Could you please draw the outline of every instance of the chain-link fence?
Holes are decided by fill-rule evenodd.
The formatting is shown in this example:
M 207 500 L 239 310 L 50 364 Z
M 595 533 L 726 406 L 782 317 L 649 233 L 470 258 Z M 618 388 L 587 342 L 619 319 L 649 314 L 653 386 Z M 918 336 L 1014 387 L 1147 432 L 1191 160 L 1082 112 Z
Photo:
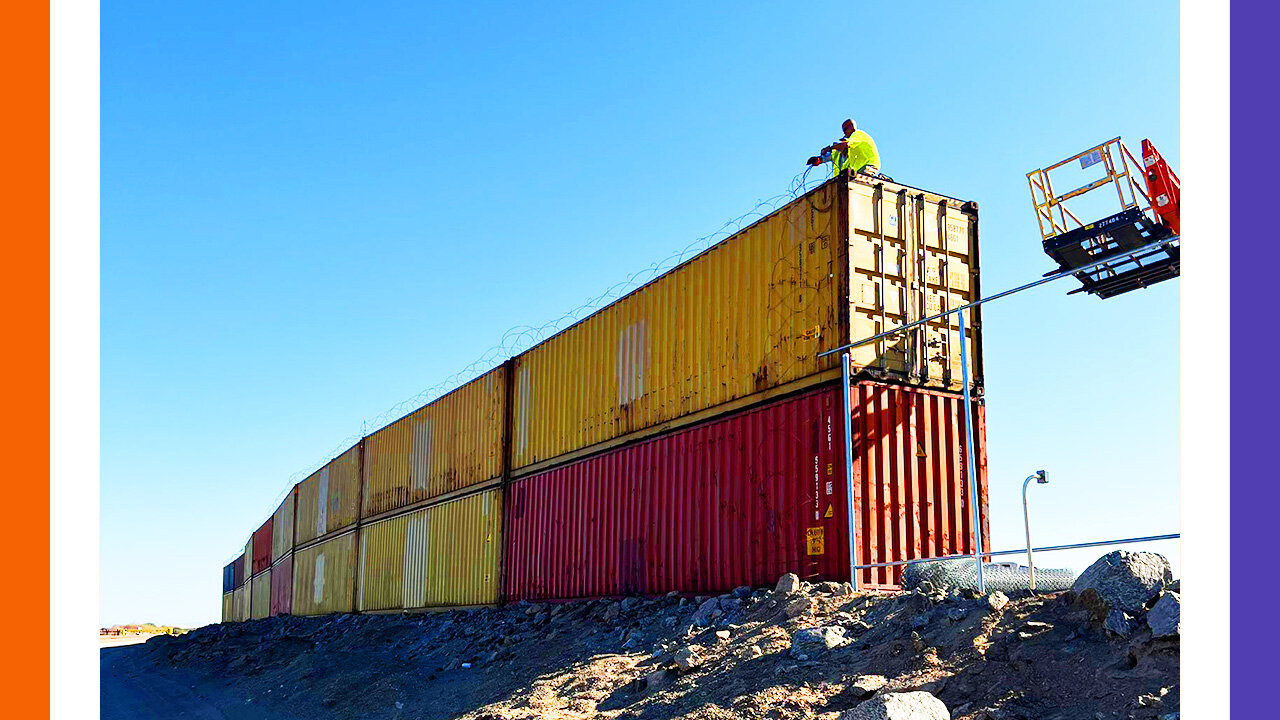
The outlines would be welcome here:
M 913 562 L 906 565 L 902 574 L 902 587 L 908 590 L 916 589 L 949 591 L 953 589 L 978 589 L 977 570 L 974 560 L 966 558 L 931 562 Z M 984 579 L 987 591 L 1015 592 L 1028 590 L 1030 577 L 1028 567 L 1012 563 L 983 563 Z M 1036 567 L 1036 591 L 1053 592 L 1069 590 L 1076 577 L 1071 570 Z

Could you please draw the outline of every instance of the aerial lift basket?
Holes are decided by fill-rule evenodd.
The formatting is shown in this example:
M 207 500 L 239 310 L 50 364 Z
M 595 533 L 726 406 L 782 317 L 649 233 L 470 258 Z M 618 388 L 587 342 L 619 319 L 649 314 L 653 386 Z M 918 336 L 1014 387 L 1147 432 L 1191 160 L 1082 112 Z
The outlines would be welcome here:
M 1046 275 L 1074 270 L 1102 262 L 1093 268 L 1074 273 L 1083 285 L 1072 292 L 1088 292 L 1104 299 L 1173 278 L 1180 274 L 1179 180 L 1148 140 L 1143 142 L 1143 162 L 1139 162 L 1118 137 L 1027 175 L 1046 254 L 1060 266 Z M 1120 211 L 1095 221 L 1084 223 L 1067 205 L 1068 200 L 1078 205 L 1082 196 L 1101 190 L 1093 198 L 1109 195 L 1108 186 L 1114 189 Z M 1104 175 L 1062 195 L 1056 194 L 1050 176 L 1053 171 L 1076 161 L 1083 171 L 1099 165 Z M 1132 251 L 1154 243 L 1160 243 L 1135 255 Z

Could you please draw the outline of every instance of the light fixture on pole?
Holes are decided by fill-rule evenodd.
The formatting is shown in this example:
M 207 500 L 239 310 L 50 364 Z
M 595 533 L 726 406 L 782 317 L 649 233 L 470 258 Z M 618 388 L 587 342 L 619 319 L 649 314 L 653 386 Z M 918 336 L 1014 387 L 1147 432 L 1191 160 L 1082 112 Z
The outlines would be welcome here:
M 1022 488 L 1022 495 L 1024 510 L 1024 519 L 1026 535 L 1029 577 L 1029 590 L 1035 591 L 1035 573 L 1032 552 L 1027 495 L 1027 487 L 1033 479 L 1039 484 L 1048 484 L 1047 476 L 1045 470 L 1040 470 L 1025 479 Z

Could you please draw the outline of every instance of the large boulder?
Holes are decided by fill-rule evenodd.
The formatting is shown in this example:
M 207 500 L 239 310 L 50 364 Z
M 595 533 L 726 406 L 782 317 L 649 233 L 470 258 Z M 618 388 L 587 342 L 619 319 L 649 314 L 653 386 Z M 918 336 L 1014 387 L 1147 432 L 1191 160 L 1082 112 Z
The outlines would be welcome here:
M 904 692 L 878 695 L 841 714 L 838 720 L 950 720 L 950 713 L 943 702 L 929 693 L 922 691 Z
M 800 591 L 801 583 L 799 577 L 794 573 L 786 573 L 780 577 L 775 587 L 775 592 L 781 594 L 786 595 Z
M 1155 553 L 1118 550 L 1101 557 L 1082 573 L 1072 586 L 1072 591 L 1081 603 L 1088 608 L 1096 619 L 1106 618 L 1113 610 L 1119 610 L 1134 616 L 1139 615 L 1147 602 L 1173 580 L 1172 573 L 1168 560 L 1163 556 Z
M 705 626 L 710 624 L 723 613 L 720 607 L 720 602 L 719 598 L 710 598 L 702 603 L 691 616 L 689 621 L 694 625 Z
M 1148 625 L 1151 629 L 1153 638 L 1160 638 L 1180 635 L 1180 592 L 1166 591 L 1148 612 L 1146 619 Z
M 793 655 L 802 654 L 808 656 L 812 656 L 820 654 L 845 643 L 846 639 L 844 628 L 837 626 L 826 626 L 822 627 L 801 629 L 794 632 L 791 638 L 791 651 Z

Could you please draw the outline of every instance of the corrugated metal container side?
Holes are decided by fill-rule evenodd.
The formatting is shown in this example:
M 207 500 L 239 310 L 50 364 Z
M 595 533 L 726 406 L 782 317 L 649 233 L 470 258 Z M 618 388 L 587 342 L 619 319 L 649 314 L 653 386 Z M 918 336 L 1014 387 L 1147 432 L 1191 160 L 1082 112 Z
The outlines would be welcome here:
M 370 435 L 365 440 L 365 472 L 363 516 L 369 517 L 466 488 L 501 476 L 503 472 L 503 430 L 505 421 L 506 367 L 500 366 Z
M 221 622 L 225 623 L 235 621 L 234 591 L 222 593 L 222 607 Z
M 873 383 L 859 383 L 851 390 L 855 507 L 859 507 L 858 526 L 860 565 L 974 552 L 971 494 L 968 481 L 963 400 L 959 395 Z M 975 403 L 975 453 L 977 457 L 981 517 L 984 527 L 984 549 L 989 551 L 985 423 L 985 409 Z M 901 567 L 864 569 L 859 579 L 864 587 L 894 589 L 899 586 Z
M 252 539 L 253 547 L 253 557 L 252 570 L 254 575 L 262 572 L 270 567 L 272 558 L 273 518 L 268 518 L 264 524 L 255 532 Z
M 819 352 L 970 300 L 977 289 L 977 207 L 894 183 L 832 182 L 825 184 L 515 358 L 512 468 L 520 469 L 810 377 L 837 367 L 838 357 L 817 358 Z M 871 344 L 852 354 L 856 372 L 895 376 L 916 384 L 958 388 L 960 341 L 952 320 L 909 332 L 898 342 Z M 980 337 L 980 313 L 973 312 L 970 337 Z M 980 351 L 973 356 L 974 378 L 982 377 Z
M 236 580 L 236 560 L 223 567 L 222 572 L 222 589 L 223 593 L 227 593 L 233 591 L 237 585 Z
M 358 606 L 360 610 L 386 610 L 491 604 L 497 604 L 502 517 L 501 490 L 494 489 L 456 499 L 371 524 L 362 528 L 360 539 L 360 575 Z
M 244 556 L 243 554 L 234 560 L 232 564 L 234 573 L 233 588 L 231 589 L 237 588 L 243 585 L 245 580 L 245 565 Z
M 721 593 L 739 585 L 768 585 L 788 571 L 813 580 L 849 580 L 846 490 L 844 481 L 842 403 L 838 384 L 601 454 L 514 481 L 507 489 L 505 599 L 509 601 L 668 592 Z M 858 509 L 859 564 L 865 564 L 972 552 L 973 536 L 965 466 L 963 400 L 955 394 L 863 381 L 851 389 L 855 505 Z M 986 526 L 986 470 L 983 408 L 975 406 L 982 518 Z M 864 570 L 859 578 L 865 587 L 897 589 L 898 569 Z
M 295 552 L 293 563 L 294 585 L 291 611 L 295 615 L 317 615 L 335 612 L 347 612 L 353 609 L 353 583 L 355 570 L 356 548 L 354 533 L 348 533 Z
M 895 183 L 849 182 L 847 200 L 848 238 L 840 265 L 847 270 L 848 319 L 840 345 L 962 305 L 978 297 L 979 275 L 977 204 L 967 203 Z M 853 349 L 851 366 L 871 374 L 889 375 L 914 385 L 961 390 L 960 351 L 962 346 L 955 314 L 889 339 Z M 974 308 L 967 319 L 971 369 L 976 386 L 982 385 L 981 308 Z
M 243 557 L 242 584 L 247 584 L 254 573 L 253 563 L 254 553 L 254 538 L 252 533 L 245 547 L 245 551 Z
M 269 568 L 261 574 L 254 577 L 251 582 L 251 619 L 262 619 L 270 616 L 271 584 L 271 571 Z
M 293 542 L 296 490 L 295 486 L 288 494 L 274 514 L 271 522 L 272 528 L 272 543 L 271 562 L 273 563 L 293 550 Z
M 234 591 L 233 609 L 234 621 L 238 622 L 248 620 L 250 615 L 249 600 L 250 583 L 246 583 Z
M 293 554 L 288 554 L 274 564 L 271 569 L 270 592 L 270 615 L 274 616 L 292 613 L 293 578 Z
M 356 522 L 359 509 L 361 444 L 356 444 L 297 485 L 296 532 L 296 544 L 302 544 L 349 527 Z
M 829 387 L 624 447 L 514 481 L 508 488 L 504 588 L 506 601 L 669 592 L 720 593 L 741 585 L 770 585 L 788 571 L 810 580 L 848 578 L 847 543 L 841 540 L 846 517 L 839 387 Z

